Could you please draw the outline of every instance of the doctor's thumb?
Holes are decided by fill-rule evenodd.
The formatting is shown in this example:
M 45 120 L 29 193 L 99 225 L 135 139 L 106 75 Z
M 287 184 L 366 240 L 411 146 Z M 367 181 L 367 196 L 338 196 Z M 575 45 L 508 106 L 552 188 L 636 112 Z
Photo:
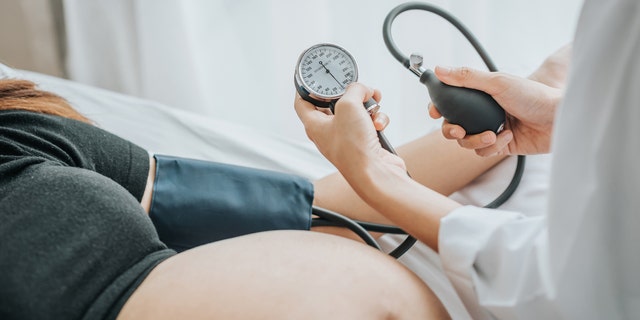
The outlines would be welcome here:
M 486 90 L 489 84 L 488 82 L 491 77 L 491 73 L 474 69 L 467 67 L 456 67 L 456 68 L 440 66 L 435 66 L 434 72 L 439 80 L 451 86 L 463 87 L 481 90 L 491 94 L 491 93 Z

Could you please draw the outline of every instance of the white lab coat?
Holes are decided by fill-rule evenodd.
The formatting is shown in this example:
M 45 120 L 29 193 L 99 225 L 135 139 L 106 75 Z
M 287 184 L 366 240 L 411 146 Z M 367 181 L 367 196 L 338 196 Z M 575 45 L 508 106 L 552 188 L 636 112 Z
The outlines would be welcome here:
M 484 209 L 470 206 L 458 209 L 442 220 L 440 231 L 440 252 L 443 268 L 474 319 L 640 319 L 640 0 L 587 0 L 583 7 L 575 36 L 569 85 L 554 128 L 552 171 L 547 215 L 532 218 L 515 212 Z

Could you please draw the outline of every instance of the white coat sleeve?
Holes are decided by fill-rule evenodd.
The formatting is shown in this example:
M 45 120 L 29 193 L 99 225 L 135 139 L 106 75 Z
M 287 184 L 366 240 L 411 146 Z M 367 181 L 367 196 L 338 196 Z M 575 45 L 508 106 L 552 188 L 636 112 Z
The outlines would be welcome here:
M 439 248 L 444 269 L 472 316 L 479 319 L 640 319 L 640 255 L 637 250 L 640 239 L 640 117 L 640 0 L 587 0 L 583 6 L 573 45 L 573 57 L 567 90 L 554 126 L 553 154 L 547 214 L 540 217 L 527 217 L 512 212 L 466 207 L 457 209 L 440 222 Z
M 548 279 L 546 244 L 545 220 L 544 216 L 528 217 L 519 213 L 466 206 L 453 212 L 441 221 L 439 240 L 439 250 L 443 266 L 448 277 L 471 315 L 475 319 L 555 319 L 554 311 L 543 309 L 549 288 L 544 286 Z M 527 317 L 528 313 L 536 316 Z M 537 310 L 532 314 L 533 309 Z

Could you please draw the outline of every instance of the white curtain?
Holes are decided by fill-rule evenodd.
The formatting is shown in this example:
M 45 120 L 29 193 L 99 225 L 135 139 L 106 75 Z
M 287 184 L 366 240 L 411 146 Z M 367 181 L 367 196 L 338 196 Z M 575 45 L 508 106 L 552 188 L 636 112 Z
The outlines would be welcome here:
M 404 1 L 332 0 L 301 1 L 297 0 L 119 0 L 102 1 L 64 0 L 68 44 L 67 69 L 71 79 L 77 81 L 149 99 L 211 117 L 259 128 L 304 141 L 306 137 L 293 109 L 293 69 L 299 54 L 309 46 L 322 42 L 336 43 L 350 51 L 359 63 L 360 81 L 383 91 L 382 107 L 393 119 L 386 133 L 393 144 L 399 144 L 437 127 L 438 123 L 429 119 L 425 109 L 429 99 L 424 87 L 388 53 L 381 36 L 382 23 L 388 11 Z M 580 0 L 551 1 L 465 0 L 436 0 L 430 2 L 447 10 L 463 21 L 482 42 L 501 70 L 526 76 L 551 52 L 571 40 L 581 4 Z M 426 68 L 438 65 L 465 65 L 480 68 L 484 66 L 473 50 L 456 30 L 438 16 L 421 12 L 407 12 L 397 19 L 393 31 L 397 43 L 406 53 L 423 52 Z

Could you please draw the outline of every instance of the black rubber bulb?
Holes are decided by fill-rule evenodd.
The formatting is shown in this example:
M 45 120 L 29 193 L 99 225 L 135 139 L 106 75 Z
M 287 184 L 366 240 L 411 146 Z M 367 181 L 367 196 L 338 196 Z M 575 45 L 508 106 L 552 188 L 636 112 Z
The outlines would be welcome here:
M 498 133 L 502 128 L 505 121 L 505 112 L 495 100 L 488 94 L 482 91 L 468 88 L 458 87 L 448 85 L 441 82 L 431 70 L 427 70 L 420 76 L 420 82 L 427 87 L 431 100 L 443 117 L 451 123 L 459 125 L 463 127 L 467 134 L 477 134 L 489 130 Z

